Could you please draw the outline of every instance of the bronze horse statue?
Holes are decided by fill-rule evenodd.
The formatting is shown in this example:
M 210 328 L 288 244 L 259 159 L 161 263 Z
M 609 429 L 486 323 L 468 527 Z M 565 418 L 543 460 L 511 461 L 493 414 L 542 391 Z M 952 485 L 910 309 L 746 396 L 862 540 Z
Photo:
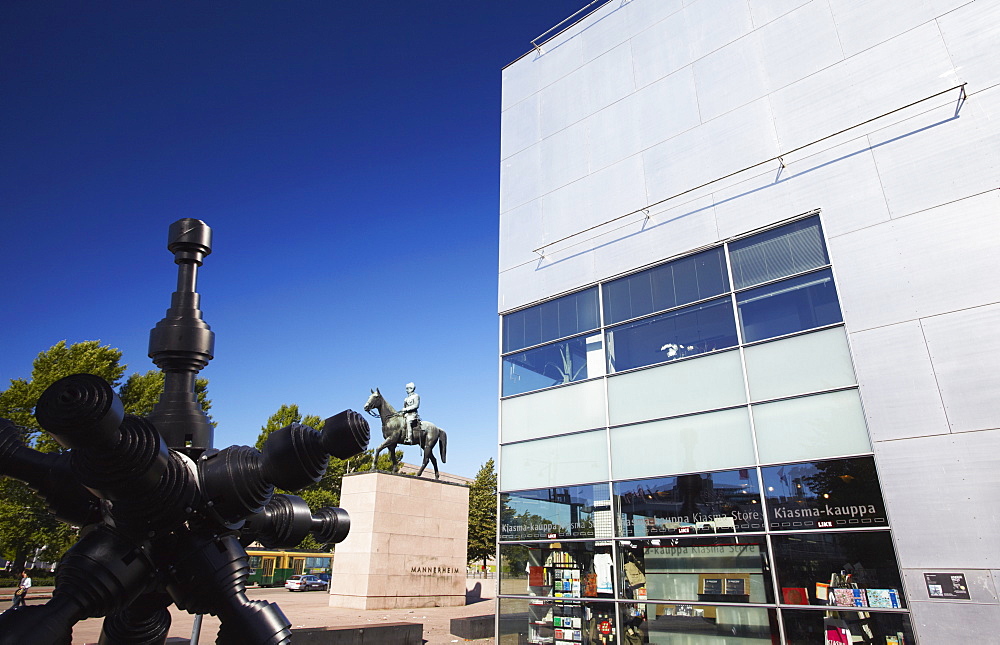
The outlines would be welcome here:
M 419 445 L 423 454 L 423 462 L 416 476 L 421 476 L 428 463 L 433 464 L 435 479 L 440 479 L 437 461 L 432 452 L 435 445 L 438 444 L 442 463 L 446 462 L 447 435 L 444 430 L 425 420 L 420 420 L 420 431 L 414 431 L 414 441 L 409 443 L 405 441 L 405 418 L 388 403 L 377 388 L 372 391 L 364 407 L 365 411 L 374 415 L 373 410 L 377 410 L 382 423 L 382 433 L 385 441 L 376 448 L 372 463 L 372 470 L 376 469 L 379 453 L 386 449 L 392 462 L 392 472 L 398 472 L 399 466 L 395 453 L 397 444 L 404 445 Z

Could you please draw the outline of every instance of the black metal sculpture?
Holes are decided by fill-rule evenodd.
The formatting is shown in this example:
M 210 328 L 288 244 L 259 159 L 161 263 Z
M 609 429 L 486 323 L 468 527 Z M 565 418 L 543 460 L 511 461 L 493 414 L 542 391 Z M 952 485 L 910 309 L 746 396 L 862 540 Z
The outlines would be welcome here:
M 358 413 L 348 410 L 327 419 L 321 432 L 297 423 L 271 433 L 261 451 L 244 446 L 213 450 L 213 427 L 196 401 L 195 375 L 213 358 L 214 334 L 202 319 L 196 289 L 197 269 L 211 250 L 211 229 L 198 219 L 182 219 L 171 225 L 168 246 L 179 266 L 177 288 L 166 316 L 150 333 L 149 355 L 165 374 L 164 391 L 152 413 L 145 418 L 124 414 L 122 403 L 109 385 L 98 377 L 82 373 L 59 380 L 44 392 L 36 405 L 36 420 L 68 451 L 44 455 L 23 445 L 21 428 L 0 418 L 0 474 L 23 480 L 43 497 L 58 519 L 81 528 L 80 537 L 58 564 L 53 598 L 44 605 L 23 606 L 0 615 L 0 645 L 70 644 L 73 625 L 83 618 L 105 616 L 100 644 L 157 645 L 165 642 L 170 623 L 169 604 L 196 614 L 213 614 L 222 621 L 216 643 L 269 645 L 291 642 L 290 623 L 275 603 L 248 600 L 244 587 L 249 571 L 245 546 L 256 539 L 269 548 L 291 548 L 312 532 L 320 543 L 340 543 L 348 533 L 350 521 L 344 509 L 328 508 L 313 514 L 301 498 L 273 493 L 275 486 L 294 491 L 321 479 L 331 454 L 343 460 L 367 448 L 369 425 Z

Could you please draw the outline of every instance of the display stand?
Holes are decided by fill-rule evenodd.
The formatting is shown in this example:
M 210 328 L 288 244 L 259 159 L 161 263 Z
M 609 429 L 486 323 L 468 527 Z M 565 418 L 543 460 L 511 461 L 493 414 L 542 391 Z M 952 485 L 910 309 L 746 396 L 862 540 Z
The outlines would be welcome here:
M 382 472 L 351 473 L 343 478 L 340 506 L 350 511 L 351 529 L 347 538 L 335 548 L 329 606 L 356 609 L 384 609 L 447 606 L 464 606 L 465 598 L 469 490 L 467 486 L 435 480 Z

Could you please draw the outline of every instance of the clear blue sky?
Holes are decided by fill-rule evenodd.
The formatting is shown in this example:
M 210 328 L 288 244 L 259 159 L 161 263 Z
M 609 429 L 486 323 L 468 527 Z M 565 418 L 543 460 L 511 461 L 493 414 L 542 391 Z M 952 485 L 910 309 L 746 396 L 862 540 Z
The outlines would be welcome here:
M 327 416 L 346 408 L 361 409 L 371 387 L 378 386 L 398 408 L 407 381 L 416 381 L 424 415 L 450 434 L 448 472 L 470 476 L 496 452 L 497 342 L 496 289 L 501 68 L 530 49 L 530 40 L 587 4 L 586 0 L 504 0 L 352 3 L 329 0 L 78 2 L 0 2 L 0 243 L 4 270 L 0 333 L 0 389 L 12 378 L 29 377 L 32 358 L 55 343 L 98 339 L 123 351 L 129 373 L 153 368 L 146 354 L 149 329 L 164 316 L 177 273 L 165 246 L 168 224 L 182 217 L 201 218 L 213 228 L 215 241 L 198 280 L 205 319 L 216 333 L 216 358 L 205 370 L 217 426 L 215 447 L 253 443 L 265 419 L 284 403 L 298 403 L 303 412 Z

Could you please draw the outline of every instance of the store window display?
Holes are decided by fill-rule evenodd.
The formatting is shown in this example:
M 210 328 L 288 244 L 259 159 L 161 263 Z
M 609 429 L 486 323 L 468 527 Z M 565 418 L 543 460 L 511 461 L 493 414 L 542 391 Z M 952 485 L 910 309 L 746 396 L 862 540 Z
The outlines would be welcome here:
M 550 645 L 616 645 L 618 624 L 614 605 L 610 603 L 578 601 L 509 599 L 505 598 L 500 600 L 500 621 L 499 640 L 500 645 L 523 645 L 527 644 Z
M 620 542 L 618 550 L 622 575 L 620 591 L 622 597 L 643 601 L 647 600 L 737 603 L 773 603 L 771 592 L 769 558 L 763 536 L 730 537 L 651 540 Z
M 737 643 L 741 645 L 768 645 L 778 642 L 778 627 L 775 609 L 726 606 L 657 604 L 651 603 L 642 605 L 622 605 L 623 645 L 653 644 L 668 645 L 679 643 L 686 645 L 711 645 Z M 812 643 L 824 643 L 819 639 Z
M 501 545 L 500 552 L 501 593 L 560 598 L 587 598 L 614 597 L 614 568 L 610 545 L 598 545 L 593 542 L 554 542 L 549 543 Z
M 870 532 L 814 533 L 772 536 L 774 558 L 783 604 L 828 605 L 852 607 L 869 607 L 881 609 L 900 609 L 906 606 L 901 579 L 890 536 L 887 531 Z
M 881 612 L 849 611 L 786 611 L 782 612 L 786 645 L 813 645 L 817 643 L 825 643 L 831 645 L 915 645 L 910 618 L 906 614 Z

